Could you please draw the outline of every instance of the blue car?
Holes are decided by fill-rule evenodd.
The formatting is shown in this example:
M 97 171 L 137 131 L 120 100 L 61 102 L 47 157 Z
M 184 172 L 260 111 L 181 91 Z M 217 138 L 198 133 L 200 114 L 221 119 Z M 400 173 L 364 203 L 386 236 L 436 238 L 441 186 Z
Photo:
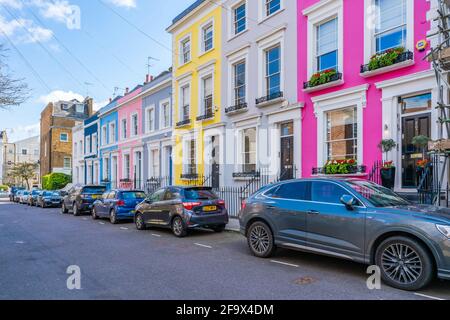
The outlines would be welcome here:
M 135 211 L 135 207 L 143 201 L 145 200 L 146 196 L 145 192 L 138 190 L 112 190 L 103 194 L 103 196 L 98 200 L 94 202 L 92 213 L 92 219 L 105 218 L 109 218 L 112 224 L 117 224 L 121 220 L 128 220 L 134 218 Z

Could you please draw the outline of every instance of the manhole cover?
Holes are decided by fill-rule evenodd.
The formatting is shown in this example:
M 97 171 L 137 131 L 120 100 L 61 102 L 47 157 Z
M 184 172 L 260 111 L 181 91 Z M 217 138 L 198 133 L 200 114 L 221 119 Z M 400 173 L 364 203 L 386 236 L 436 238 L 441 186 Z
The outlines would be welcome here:
M 302 277 L 295 280 L 294 283 L 298 285 L 307 285 L 315 283 L 317 280 L 311 277 Z

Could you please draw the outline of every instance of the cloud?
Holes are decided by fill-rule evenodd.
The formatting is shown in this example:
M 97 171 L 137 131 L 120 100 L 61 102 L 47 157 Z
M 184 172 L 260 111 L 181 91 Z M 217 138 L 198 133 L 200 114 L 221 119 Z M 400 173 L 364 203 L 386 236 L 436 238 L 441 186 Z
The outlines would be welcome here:
M 40 10 L 40 14 L 44 17 L 48 19 L 52 19 L 62 23 L 66 23 L 72 17 L 73 13 L 73 5 L 68 2 L 69 1 L 63 0 L 50 1 L 40 0 L 33 0 L 31 4 L 39 8 Z
M 46 95 L 39 97 L 37 101 L 38 103 L 47 104 L 51 102 L 64 101 L 69 101 L 73 99 L 77 99 L 79 101 L 84 101 L 85 98 L 80 94 L 70 91 L 55 90 Z
M 93 108 L 95 112 L 99 110 L 108 104 L 109 104 L 109 100 L 104 100 L 106 101 L 95 102 L 94 100 L 94 103 Z
M 0 0 L 0 5 L 2 5 L 10 7 L 16 9 L 21 9 L 22 7 L 22 2 L 19 0 Z
M 47 42 L 52 38 L 53 34 L 51 30 L 43 28 L 37 25 L 31 20 L 21 18 L 16 20 L 6 20 L 4 17 L 0 16 L 0 29 L 2 32 L 0 35 L 6 34 L 6 36 L 15 38 L 16 42 L 24 43 Z
M 120 7 L 131 8 L 136 8 L 137 5 L 136 0 L 109 0 L 110 2 L 116 6 Z
M 40 133 L 40 124 L 39 122 L 31 125 L 25 125 L 16 126 L 15 128 L 11 129 L 8 130 L 8 137 L 10 141 L 18 141 L 35 136 L 39 135 Z

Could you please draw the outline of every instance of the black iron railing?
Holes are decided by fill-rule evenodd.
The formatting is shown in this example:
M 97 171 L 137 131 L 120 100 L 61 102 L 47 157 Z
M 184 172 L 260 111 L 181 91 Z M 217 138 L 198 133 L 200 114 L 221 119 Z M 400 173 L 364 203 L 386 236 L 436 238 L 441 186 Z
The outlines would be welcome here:
M 315 84 L 310 81 L 304 82 L 303 87 L 305 89 L 309 89 L 333 82 L 337 81 L 342 80 L 343 74 L 339 72 L 337 72 L 329 77 L 328 81 L 325 83 L 321 83 Z
M 413 52 L 409 51 L 404 51 L 406 52 L 401 53 L 394 61 L 392 64 L 384 66 L 383 65 L 373 69 L 370 68 L 370 64 L 365 64 L 361 65 L 360 69 L 360 73 L 362 74 L 367 72 L 376 70 L 403 62 L 414 59 L 414 55 Z
M 256 178 L 260 177 L 261 173 L 258 171 L 253 171 L 249 172 L 237 172 L 233 173 L 233 178 Z
M 227 114 L 240 111 L 246 110 L 248 108 L 248 104 L 246 103 L 242 103 L 234 106 L 229 107 L 225 109 L 225 113 Z
M 279 91 L 260 98 L 256 99 L 256 105 L 258 105 L 267 102 L 277 99 L 282 98 L 284 95 L 285 94 L 281 91 Z
M 203 115 L 197 117 L 196 120 L 198 121 L 202 121 L 214 118 L 214 113 L 212 112 L 208 112 Z
M 190 124 L 191 122 L 191 120 L 190 119 L 186 119 L 181 121 L 180 121 L 176 123 L 176 127 L 182 127 Z

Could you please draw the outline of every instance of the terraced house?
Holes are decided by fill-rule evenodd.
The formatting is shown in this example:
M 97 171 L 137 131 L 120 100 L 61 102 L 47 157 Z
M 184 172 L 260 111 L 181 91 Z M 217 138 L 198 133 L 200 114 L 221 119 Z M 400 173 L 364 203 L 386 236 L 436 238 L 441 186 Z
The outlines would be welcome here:
M 225 125 L 223 121 L 222 99 L 220 92 L 222 78 L 221 74 L 222 62 L 222 7 L 214 1 L 199 0 L 175 18 L 167 30 L 172 34 L 173 48 L 173 86 L 174 108 L 174 170 L 175 184 L 202 183 L 202 177 L 209 177 L 214 185 L 220 184 L 220 174 L 224 169 L 220 165 L 224 156 L 222 148 Z
M 99 139 L 98 134 L 98 113 L 97 113 L 84 121 L 84 154 L 86 173 L 86 183 L 91 184 L 98 184 L 100 181 L 99 177 L 100 169 L 100 163 L 98 155 L 98 143 Z

